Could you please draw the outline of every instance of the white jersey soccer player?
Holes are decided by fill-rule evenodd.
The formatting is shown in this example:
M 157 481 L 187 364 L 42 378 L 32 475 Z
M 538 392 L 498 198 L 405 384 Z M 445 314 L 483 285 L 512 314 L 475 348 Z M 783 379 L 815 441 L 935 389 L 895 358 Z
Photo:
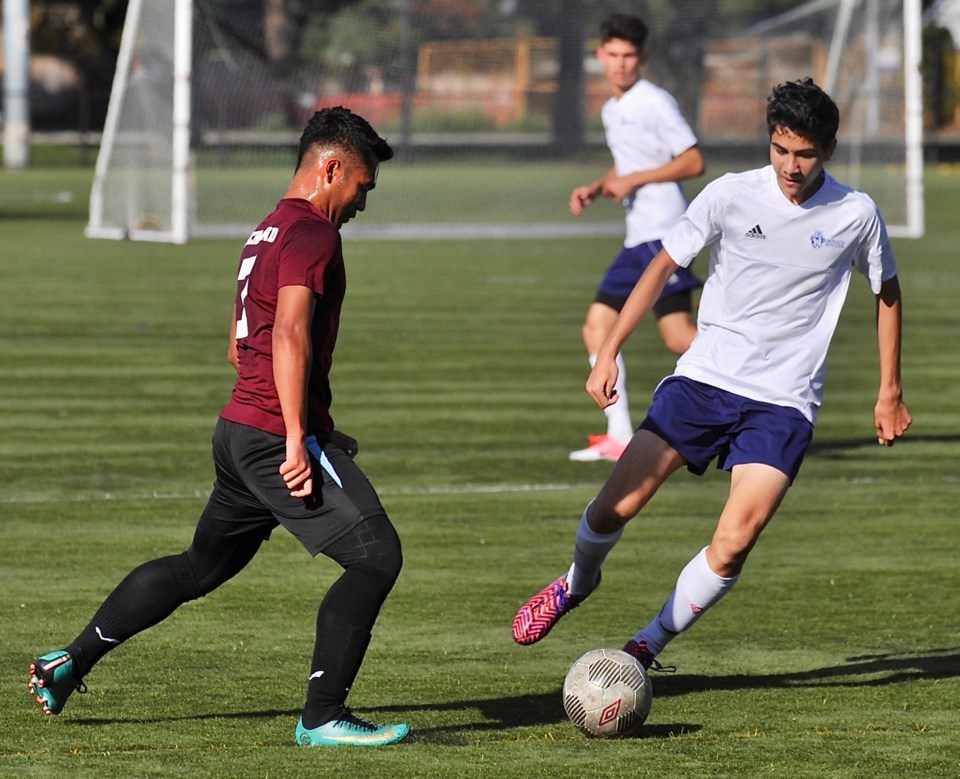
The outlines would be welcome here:
M 679 359 L 675 373 L 751 399 L 797 409 L 813 424 L 822 401 L 827 349 L 835 331 L 854 267 L 868 277 L 872 291 L 878 294 L 881 283 L 898 274 L 882 217 L 870 197 L 838 182 L 825 172 L 822 187 L 808 200 L 797 206 L 781 195 L 772 165 L 760 169 L 724 176 L 705 187 L 662 243 L 677 265 L 687 266 L 706 244 L 712 243 L 709 273 L 702 292 L 698 316 L 698 335 L 688 351 Z
M 583 322 L 582 335 L 591 367 L 595 365 L 597 353 L 639 278 L 662 247 L 662 238 L 682 214 L 687 204 L 679 182 L 701 175 L 706 166 L 695 135 L 671 94 L 640 76 L 649 58 L 645 46 L 649 30 L 640 18 L 625 14 L 612 14 L 600 25 L 601 44 L 596 53 L 612 95 L 601 108 L 601 118 L 614 165 L 600 178 L 573 190 L 567 206 L 575 217 L 602 196 L 623 205 L 625 213 L 625 234 L 622 246 L 601 279 Z M 676 267 L 652 309 L 660 337 L 668 351 L 682 355 L 695 336 L 692 292 L 702 284 L 689 268 Z M 616 356 L 620 375 L 616 387 L 619 403 L 603 409 L 606 420 L 606 433 L 588 436 L 588 447 L 572 451 L 568 459 L 581 462 L 618 461 L 635 430 L 630 412 L 623 355 Z
M 767 100 L 770 166 L 722 177 L 705 187 L 663 240 L 663 246 L 637 283 L 600 348 L 586 390 L 602 409 L 617 403 L 618 355 L 625 341 L 651 308 L 672 273 L 687 266 L 706 245 L 711 247 L 710 267 L 701 297 L 696 336 L 671 375 L 657 386 L 649 411 L 598 494 L 581 515 L 569 570 L 534 596 L 516 613 L 513 638 L 525 646 L 541 640 L 564 615 L 584 601 L 600 583 L 600 569 L 632 518 L 642 511 L 664 482 L 682 467 L 699 476 L 713 463 L 730 474 L 730 489 L 709 543 L 684 566 L 660 611 L 623 646 L 648 669 L 667 644 L 694 624 L 734 586 L 752 549 L 796 478 L 810 444 L 823 394 L 827 355 L 854 268 L 866 276 L 877 300 L 875 328 L 880 381 L 873 413 L 877 443 L 889 447 L 907 432 L 913 419 L 904 401 L 901 373 L 902 298 L 894 257 L 882 218 L 870 197 L 834 180 L 824 169 L 837 147 L 839 108 L 811 79 L 777 85 Z
M 619 98 L 612 97 L 602 106 L 601 115 L 607 143 L 619 175 L 661 167 L 697 144 L 697 138 L 681 114 L 674 98 L 663 89 L 644 79 L 640 79 Z M 630 248 L 649 241 L 661 240 L 684 212 L 687 202 L 678 181 L 646 184 L 623 199 L 626 216 L 626 234 L 623 246 Z

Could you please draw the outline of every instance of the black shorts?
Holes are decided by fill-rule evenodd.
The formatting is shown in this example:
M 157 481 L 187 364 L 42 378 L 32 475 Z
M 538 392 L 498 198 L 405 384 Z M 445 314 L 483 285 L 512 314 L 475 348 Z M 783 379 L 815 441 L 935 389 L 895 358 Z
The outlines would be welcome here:
M 200 519 L 199 527 L 211 534 L 223 537 L 236 537 L 253 533 L 266 540 L 277 525 L 284 526 L 314 557 L 370 516 L 387 515 L 374 489 L 357 465 L 339 448 L 329 443 L 322 446 L 324 465 L 312 457 L 314 493 L 307 498 L 293 498 L 278 471 L 285 458 L 285 439 L 248 426 L 221 419 L 216 424 L 212 446 L 216 477 L 213 491 Z
M 692 291 L 688 289 L 676 293 L 661 297 L 654 303 L 653 312 L 656 319 L 660 319 L 668 315 L 676 313 L 692 313 Z M 607 293 L 599 289 L 593 302 L 600 303 L 620 312 L 625 304 L 627 298 Z

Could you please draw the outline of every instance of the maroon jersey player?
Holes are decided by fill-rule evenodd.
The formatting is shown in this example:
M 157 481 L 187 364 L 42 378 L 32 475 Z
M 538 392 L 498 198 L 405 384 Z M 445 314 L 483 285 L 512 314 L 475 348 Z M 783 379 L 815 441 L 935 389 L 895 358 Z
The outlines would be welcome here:
M 401 569 L 402 555 L 399 538 L 373 488 L 353 460 L 357 441 L 333 429 L 329 375 L 346 283 L 339 228 L 365 208 L 368 192 L 374 188 L 380 163 L 394 156 L 391 147 L 360 117 L 340 107 L 317 111 L 301 135 L 296 171 L 285 196 L 250 236 L 241 253 L 228 356 L 238 372 L 235 388 L 217 423 L 213 438 L 214 488 L 196 528 L 192 544 L 184 553 L 155 559 L 134 569 L 104 601 L 87 627 L 67 647 L 46 654 L 31 663 L 29 687 L 47 714 L 59 714 L 72 691 L 85 689 L 83 680 L 105 653 L 160 622 L 182 604 L 208 594 L 242 570 L 278 524 L 295 536 L 312 556 L 323 554 L 344 568 L 340 577 L 319 600 L 315 646 L 307 677 L 306 701 L 295 734 L 300 746 L 354 745 L 375 746 L 397 742 L 409 732 L 406 724 L 375 725 L 353 715 L 344 703 L 365 655 L 375 620 Z M 305 594 L 297 592 L 290 609 L 299 609 Z M 213 671 L 229 677 L 228 665 Z

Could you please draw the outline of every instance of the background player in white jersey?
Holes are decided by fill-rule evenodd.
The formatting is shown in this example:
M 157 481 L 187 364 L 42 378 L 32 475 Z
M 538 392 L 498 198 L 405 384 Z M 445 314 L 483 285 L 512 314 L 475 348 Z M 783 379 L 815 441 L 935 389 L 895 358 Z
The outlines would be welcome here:
M 668 641 L 689 628 L 736 583 L 749 553 L 795 479 L 811 438 L 823 391 L 826 356 L 854 268 L 866 276 L 877 300 L 880 383 L 873 416 L 878 444 L 891 445 L 909 429 L 912 418 L 903 400 L 900 367 L 902 302 L 895 263 L 882 218 L 870 198 L 834 180 L 823 168 L 835 149 L 839 114 L 836 105 L 811 79 L 776 86 L 767 102 L 771 165 L 761 169 L 724 176 L 707 186 L 664 240 L 664 246 L 636 286 L 600 351 L 586 388 L 601 408 L 616 402 L 617 352 L 658 296 L 668 278 L 707 245 L 711 246 L 710 268 L 699 306 L 697 337 L 676 368 L 657 388 L 650 411 L 600 492 L 582 514 L 571 569 L 530 600 L 517 614 L 512 630 L 516 642 L 529 645 L 543 638 L 562 616 L 588 596 L 599 583 L 601 564 L 619 539 L 627 522 L 643 508 L 669 476 L 683 466 L 701 475 L 713 459 L 731 474 L 730 492 L 710 542 L 684 568 L 662 610 L 623 647 L 649 668 Z
M 107 597 L 83 631 L 65 648 L 46 654 L 31 663 L 28 686 L 47 715 L 59 715 L 68 699 L 102 657 L 134 636 L 160 623 L 182 604 L 207 595 L 243 570 L 278 525 L 294 535 L 311 556 L 322 554 L 342 566 L 343 572 L 324 594 L 317 610 L 315 644 L 306 686 L 306 700 L 294 735 L 299 746 L 378 746 L 397 742 L 409 732 L 406 724 L 375 725 L 353 715 L 344 704 L 365 655 L 378 614 L 402 567 L 401 542 L 374 489 L 354 462 L 358 442 L 333 428 L 329 375 L 347 283 L 339 227 L 365 209 L 368 192 L 374 188 L 380 163 L 394 156 L 391 148 L 362 117 L 338 106 L 317 112 L 302 133 L 294 176 L 283 198 L 251 235 L 241 251 L 234 309 L 228 343 L 228 357 L 238 372 L 231 399 L 220 414 L 213 436 L 214 487 L 187 551 L 158 558 L 136 567 Z M 314 593 L 295 593 L 291 609 L 313 608 Z M 229 684 L 230 668 L 226 662 L 217 671 Z
M 613 14 L 601 24 L 601 45 L 596 53 L 613 94 L 602 108 L 601 117 L 614 165 L 602 178 L 573 190 L 568 204 L 572 213 L 578 216 L 601 195 L 622 203 L 626 213 L 626 234 L 622 250 L 606 272 L 585 318 L 582 333 L 591 366 L 612 325 L 641 274 L 661 247 L 660 241 L 684 211 L 686 202 L 678 182 L 701 175 L 706 167 L 695 136 L 671 95 L 640 76 L 648 55 L 644 49 L 648 31 L 646 25 L 636 16 Z M 687 267 L 678 267 L 653 306 L 659 332 L 668 350 L 682 355 L 697 332 L 692 318 L 691 291 L 701 284 Z M 634 432 L 627 399 L 625 365 L 618 354 L 618 404 L 606 408 L 607 429 L 604 434 L 588 436 L 588 447 L 570 453 L 571 461 L 617 461 Z

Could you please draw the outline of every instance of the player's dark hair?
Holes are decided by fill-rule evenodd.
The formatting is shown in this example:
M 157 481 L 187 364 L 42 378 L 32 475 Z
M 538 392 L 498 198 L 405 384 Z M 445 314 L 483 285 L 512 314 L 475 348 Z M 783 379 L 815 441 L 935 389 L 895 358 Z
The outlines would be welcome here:
M 391 159 L 395 153 L 386 140 L 381 137 L 364 118 L 341 106 L 318 110 L 307 124 L 300 138 L 296 168 L 298 169 L 306 153 L 313 147 L 333 146 L 358 156 L 373 169 L 378 163 Z
M 600 29 L 601 45 L 614 39 L 625 40 L 633 44 L 639 50 L 643 50 L 649 33 L 645 23 L 638 17 L 626 14 L 615 13 L 610 15 L 601 23 Z
M 839 124 L 839 111 L 837 105 L 810 77 L 792 82 L 783 83 L 775 87 L 768 98 L 766 115 L 769 134 L 771 138 L 777 128 L 789 130 L 803 137 L 814 141 L 823 149 L 827 149 L 835 140 Z

